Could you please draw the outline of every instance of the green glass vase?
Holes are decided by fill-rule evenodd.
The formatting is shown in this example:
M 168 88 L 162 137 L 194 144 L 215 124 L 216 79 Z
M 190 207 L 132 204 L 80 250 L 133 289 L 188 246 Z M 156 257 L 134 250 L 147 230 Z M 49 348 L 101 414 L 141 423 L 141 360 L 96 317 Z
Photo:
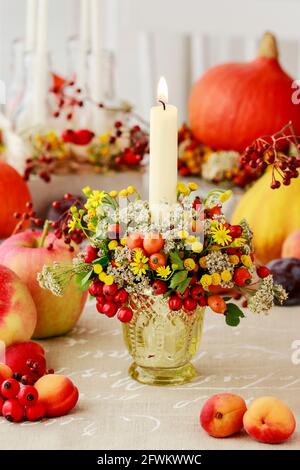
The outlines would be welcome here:
M 160 296 L 146 295 L 130 295 L 130 305 L 134 313 L 132 320 L 123 326 L 124 339 L 129 352 L 134 361 L 129 368 L 129 373 L 132 378 L 142 383 L 152 385 L 177 385 L 191 381 L 197 374 L 195 368 L 190 362 L 199 348 L 203 326 L 205 308 L 199 307 L 190 314 L 183 310 L 173 311 L 169 309 L 167 300 Z

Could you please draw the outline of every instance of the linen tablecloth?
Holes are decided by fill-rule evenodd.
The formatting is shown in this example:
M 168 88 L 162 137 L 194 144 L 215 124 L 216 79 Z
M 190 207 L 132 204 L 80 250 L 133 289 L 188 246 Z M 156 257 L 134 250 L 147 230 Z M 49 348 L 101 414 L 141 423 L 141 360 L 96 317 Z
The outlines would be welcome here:
M 78 385 L 80 392 L 80 400 L 75 410 L 67 416 L 35 423 L 12 424 L 0 417 L 0 449 L 156 449 L 160 450 L 209 449 L 300 449 L 299 429 L 290 440 L 283 444 L 274 446 L 258 443 L 243 433 L 226 439 L 215 439 L 207 435 L 199 426 L 199 412 L 205 400 L 213 394 L 226 391 L 242 395 L 248 403 L 257 396 L 274 395 L 284 400 L 294 411 L 296 419 L 300 423 L 300 308 L 275 308 L 269 316 L 248 315 L 236 329 L 225 325 L 223 317 L 207 310 L 202 345 L 195 361 L 200 376 L 193 382 L 180 387 L 164 388 L 141 385 L 128 377 L 127 370 L 131 360 L 123 344 L 121 326 L 117 320 L 110 320 L 97 313 L 93 304 L 88 304 L 77 326 L 69 335 L 41 342 L 47 351 L 48 364 L 58 373 L 66 374 Z

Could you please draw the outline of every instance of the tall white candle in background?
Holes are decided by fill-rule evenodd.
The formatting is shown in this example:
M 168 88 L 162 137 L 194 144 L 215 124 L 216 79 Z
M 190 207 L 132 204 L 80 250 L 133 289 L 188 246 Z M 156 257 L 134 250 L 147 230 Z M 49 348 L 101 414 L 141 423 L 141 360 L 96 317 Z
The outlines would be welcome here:
M 33 119 L 32 126 L 42 126 L 46 124 L 47 116 L 47 95 L 48 91 L 47 87 L 48 79 L 48 63 L 47 32 L 48 0 L 38 0 L 37 29 L 37 40 L 34 58 L 33 94 L 33 106 L 32 115 Z
M 96 103 L 102 103 L 104 98 L 103 67 L 103 46 L 102 42 L 103 38 L 103 33 L 102 28 L 103 22 L 103 18 L 101 14 L 101 8 L 102 0 L 91 0 L 91 20 L 92 32 L 91 39 L 92 43 L 91 52 L 91 62 L 90 66 L 91 78 L 90 82 L 91 92 L 91 96 Z M 93 130 L 98 134 L 105 131 L 105 111 L 96 105 L 93 108 Z
M 176 203 L 177 199 L 177 170 L 178 148 L 178 113 L 176 107 L 168 104 L 168 90 L 166 80 L 162 76 L 159 81 L 157 93 L 157 98 L 159 105 L 151 108 L 150 119 L 150 156 L 149 179 L 149 204 L 153 215 L 158 213 L 158 205 L 165 203 L 169 205 Z
M 26 9 L 26 29 L 25 48 L 26 52 L 30 52 L 34 50 L 36 42 L 36 30 L 37 18 L 38 0 L 27 0 Z
M 83 87 L 86 83 L 87 56 L 87 53 L 89 45 L 89 18 L 90 0 L 81 0 L 80 5 L 80 14 L 79 37 L 78 62 L 77 77 L 77 82 L 80 87 Z

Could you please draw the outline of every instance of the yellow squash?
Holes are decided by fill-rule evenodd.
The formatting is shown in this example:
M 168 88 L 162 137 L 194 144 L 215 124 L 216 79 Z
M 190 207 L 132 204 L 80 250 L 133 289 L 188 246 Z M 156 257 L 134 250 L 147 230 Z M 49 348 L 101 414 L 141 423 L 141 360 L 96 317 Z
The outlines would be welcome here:
M 262 263 L 266 263 L 273 259 L 280 257 L 283 243 L 287 236 L 296 229 L 300 227 L 300 176 L 296 179 L 292 179 L 290 186 L 282 186 L 278 189 L 274 190 L 270 189 L 271 175 L 268 170 L 242 197 L 235 210 L 232 219 L 232 224 L 238 224 L 242 218 L 246 219 L 254 233 L 253 241 L 257 259 Z

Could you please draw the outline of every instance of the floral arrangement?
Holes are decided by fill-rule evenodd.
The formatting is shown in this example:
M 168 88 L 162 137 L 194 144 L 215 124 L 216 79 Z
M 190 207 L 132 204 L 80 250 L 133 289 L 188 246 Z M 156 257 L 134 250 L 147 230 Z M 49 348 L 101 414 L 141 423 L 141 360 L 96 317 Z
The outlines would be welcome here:
M 27 181 L 32 174 L 36 174 L 46 182 L 50 182 L 52 174 L 75 173 L 80 173 L 94 171 L 99 173 L 103 173 L 110 170 L 119 171 L 124 171 L 130 169 L 137 170 L 141 168 L 144 156 L 148 151 L 148 135 L 137 125 L 130 127 L 123 125 L 121 121 L 116 121 L 112 131 L 97 136 L 88 129 L 81 129 L 77 130 L 67 129 L 60 134 L 52 130 L 43 134 L 38 133 L 29 136 L 28 140 L 31 150 L 31 157 L 26 159 L 26 166 L 24 176 Z
M 227 325 L 237 326 L 244 313 L 232 299 L 238 300 L 242 298 L 242 305 L 255 313 L 267 313 L 276 301 L 282 303 L 287 297 L 282 287 L 273 283 L 272 275 L 267 267 L 255 265 L 251 230 L 244 219 L 239 225 L 230 225 L 222 213 L 222 204 L 231 196 L 231 191 L 213 190 L 203 199 L 193 196 L 198 187 L 196 183 L 178 183 L 178 202 L 163 220 L 153 220 L 148 202 L 141 199 L 135 188 L 131 186 L 119 192 L 115 191 L 108 192 L 83 188 L 86 202 L 74 204 L 62 219 L 64 234 L 70 244 L 72 234 L 83 233 L 88 242 L 86 249 L 75 258 L 72 266 L 53 265 L 44 267 L 38 278 L 40 285 L 61 296 L 73 275 L 83 290 L 88 289 L 91 296 L 95 297 L 97 311 L 110 317 L 116 316 L 123 322 L 129 322 L 133 315 L 130 303 L 132 295 L 161 296 L 172 311 L 183 311 L 188 315 L 193 315 L 197 308 L 208 305 L 215 312 L 224 315 Z M 58 221 L 56 227 L 57 236 L 63 236 Z
M 183 176 L 196 175 L 201 176 L 206 180 L 218 183 L 226 181 L 238 186 L 244 187 L 257 180 L 266 170 L 268 166 L 273 165 L 272 186 L 273 189 L 280 187 L 280 179 L 284 185 L 288 185 L 291 179 L 298 176 L 297 170 L 300 166 L 299 137 L 295 133 L 292 123 L 289 123 L 273 135 L 263 136 L 257 139 L 249 146 L 245 150 L 243 154 L 233 151 L 215 151 L 210 148 L 205 146 L 195 138 L 190 129 L 184 124 L 179 131 L 179 173 Z

